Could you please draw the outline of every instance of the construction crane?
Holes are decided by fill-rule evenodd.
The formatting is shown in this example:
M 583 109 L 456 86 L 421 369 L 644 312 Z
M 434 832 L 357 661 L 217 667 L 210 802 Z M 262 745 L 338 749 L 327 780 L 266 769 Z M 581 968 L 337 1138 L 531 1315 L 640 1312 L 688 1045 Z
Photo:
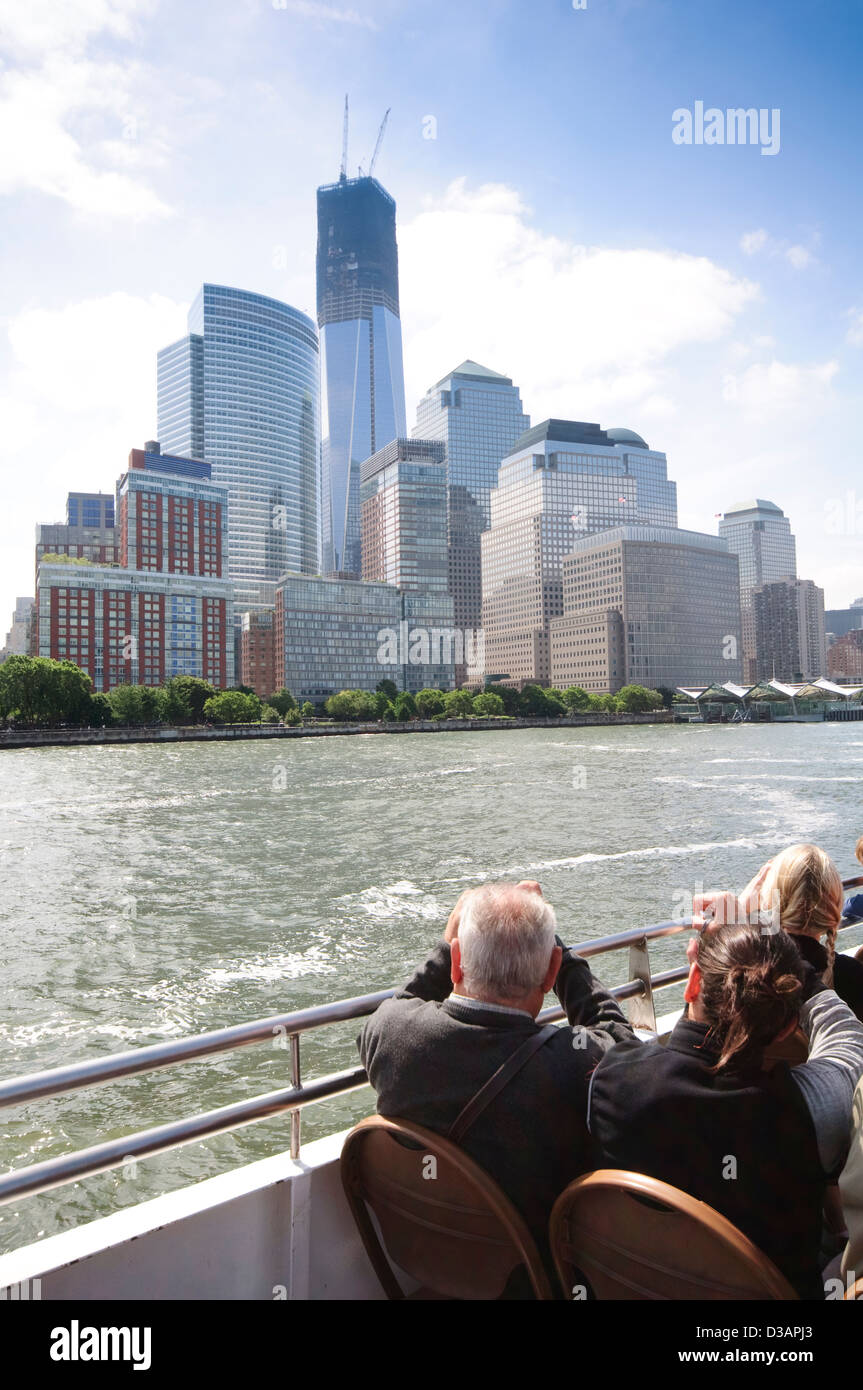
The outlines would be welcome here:
M 345 99 L 343 126 L 343 133 L 342 154 L 340 170 L 340 182 L 346 181 L 347 175 L 347 159 L 349 118 L 348 109 L 348 94 L 346 94 Z
M 385 114 L 380 127 L 375 147 L 369 167 L 368 176 L 372 176 L 374 168 L 380 149 L 391 108 L 388 108 Z

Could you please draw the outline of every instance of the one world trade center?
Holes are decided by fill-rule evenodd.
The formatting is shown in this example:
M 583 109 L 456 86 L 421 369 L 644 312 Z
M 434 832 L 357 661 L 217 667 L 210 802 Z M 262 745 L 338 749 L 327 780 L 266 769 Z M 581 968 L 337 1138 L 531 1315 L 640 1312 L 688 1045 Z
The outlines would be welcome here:
M 322 535 L 324 572 L 360 577 L 360 467 L 363 461 L 390 441 L 406 435 L 402 347 L 399 302 L 395 202 L 376 179 L 367 176 L 349 180 L 343 175 L 338 182 L 317 189 L 317 315 L 320 332 L 322 385 Z

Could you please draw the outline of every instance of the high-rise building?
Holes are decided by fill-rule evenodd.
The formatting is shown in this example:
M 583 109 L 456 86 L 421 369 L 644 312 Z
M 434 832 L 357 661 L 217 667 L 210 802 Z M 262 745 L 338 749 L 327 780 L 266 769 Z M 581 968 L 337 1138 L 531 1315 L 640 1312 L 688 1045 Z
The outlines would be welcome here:
M 90 674 L 96 691 L 106 691 L 121 683 L 159 685 L 177 674 L 199 676 L 220 689 L 234 684 L 234 624 L 232 584 L 221 573 L 226 532 L 227 490 L 212 483 L 207 462 L 163 455 L 156 443 L 130 453 L 129 467 L 118 481 L 113 557 L 107 564 L 86 556 L 83 563 L 67 549 L 64 560 L 46 551 L 37 561 L 37 655 L 72 661 Z
M 406 435 L 395 201 L 373 177 L 347 178 L 343 175 L 337 183 L 317 189 L 317 315 L 321 341 L 323 396 L 322 503 L 323 571 L 361 575 L 360 468 L 363 461 L 392 439 Z
M 5 644 L 0 652 L 0 662 L 13 655 L 28 655 L 31 628 L 35 599 L 27 597 L 17 597 L 10 629 L 6 636 Z
M 273 604 L 273 583 L 287 570 L 316 574 L 319 566 L 318 469 L 319 441 L 319 369 L 317 332 L 311 318 L 286 304 L 266 296 L 205 283 L 190 309 L 187 336 L 158 353 L 158 410 L 160 442 L 167 453 L 205 460 L 211 465 L 213 482 L 227 489 L 230 515 L 228 570 L 236 588 L 238 612 Z
M 753 595 L 756 587 L 776 580 L 796 577 L 796 542 L 783 511 L 772 502 L 762 499 L 750 499 L 726 511 L 719 523 L 719 535 L 727 541 L 730 549 L 739 556 L 743 644 L 744 680 L 752 684 L 759 678 L 758 673 Z
M 374 691 L 381 680 L 387 677 L 400 687 L 400 667 L 381 664 L 382 649 L 390 634 L 398 635 L 402 617 L 402 596 L 396 586 L 326 577 L 311 577 L 287 574 L 277 583 L 275 597 L 275 686 L 288 689 L 300 703 L 308 700 L 317 705 L 345 688 Z
M 455 627 L 463 632 L 477 631 L 482 624 L 481 533 L 490 526 L 490 496 L 497 483 L 499 464 L 529 427 L 531 418 L 523 412 L 519 391 L 510 378 L 468 359 L 433 386 L 418 403 L 414 436 L 442 441 L 445 448 L 448 494 L 448 583 L 454 603 Z M 467 676 L 467 668 L 460 663 L 455 673 L 459 685 Z
M 275 667 L 275 609 L 257 611 L 241 614 L 241 649 L 240 682 L 255 691 L 264 700 L 277 690 Z
M 827 674 L 829 679 L 841 681 L 863 681 L 863 627 L 851 629 L 832 644 L 827 651 Z
M 752 590 L 752 597 L 756 647 L 756 679 L 809 680 L 824 676 L 827 671 L 827 658 L 824 613 L 824 591 L 809 580 L 791 578 L 763 584 Z
M 361 471 L 361 516 L 363 581 L 394 584 L 405 595 L 404 617 L 411 625 L 407 651 L 426 656 L 420 641 L 424 633 L 428 639 L 427 659 L 406 662 L 399 685 L 412 692 L 429 687 L 451 689 L 454 682 L 454 666 L 457 638 L 455 629 L 453 601 L 448 589 L 447 492 L 443 444 L 438 441 L 395 439 L 364 462 Z
M 626 429 L 603 430 L 595 424 L 549 419 L 523 435 L 500 464 L 497 487 L 491 491 L 491 526 L 481 537 L 485 674 L 518 683 L 550 681 L 549 623 L 563 614 L 563 560 L 579 537 L 627 524 L 677 527 L 676 485 L 668 480 L 666 455 L 650 448 L 641 437 Z
M 721 538 L 674 528 L 626 526 L 584 537 L 573 544 L 571 553 L 563 560 L 563 615 L 550 622 L 550 667 L 553 686 L 579 685 L 589 691 L 614 693 L 627 683 L 655 689 L 741 680 L 738 561 Z
M 833 610 L 825 610 L 825 625 L 827 632 L 837 638 L 841 638 L 850 632 L 863 629 L 863 598 L 857 598 L 847 609 Z

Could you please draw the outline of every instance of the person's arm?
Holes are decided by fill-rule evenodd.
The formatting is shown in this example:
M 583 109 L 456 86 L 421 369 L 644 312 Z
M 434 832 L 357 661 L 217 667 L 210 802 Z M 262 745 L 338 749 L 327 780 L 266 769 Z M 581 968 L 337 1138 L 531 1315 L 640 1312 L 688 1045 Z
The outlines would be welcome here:
M 604 1049 L 634 1037 L 633 1030 L 617 1003 L 600 981 L 591 972 L 587 962 L 557 938 L 557 944 L 563 948 L 563 955 L 554 990 L 565 1012 L 570 1027 L 586 1029 Z
M 846 1004 L 831 989 L 821 989 L 804 1003 L 800 1016 L 800 1025 L 809 1039 L 809 1054 L 807 1062 L 793 1069 L 791 1074 L 802 1093 L 814 1123 L 822 1165 L 828 1175 L 834 1174 L 844 1161 L 848 1146 L 851 1111 L 855 1088 L 863 1073 L 863 1026 Z

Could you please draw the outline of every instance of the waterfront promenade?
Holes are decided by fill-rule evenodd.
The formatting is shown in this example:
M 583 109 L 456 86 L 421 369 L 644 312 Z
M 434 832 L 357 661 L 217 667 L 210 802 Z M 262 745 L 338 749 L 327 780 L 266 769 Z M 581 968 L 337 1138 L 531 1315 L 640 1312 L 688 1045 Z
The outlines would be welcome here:
M 674 723 L 674 712 L 664 710 L 629 714 L 598 712 L 554 718 L 536 717 L 486 718 L 392 722 L 323 723 L 292 727 L 281 725 L 169 726 L 57 729 L 9 729 L 0 731 L 0 749 L 111 744 L 235 741 L 249 739 L 289 739 L 366 734 L 430 733 L 496 731 L 517 729 L 583 727 Z

